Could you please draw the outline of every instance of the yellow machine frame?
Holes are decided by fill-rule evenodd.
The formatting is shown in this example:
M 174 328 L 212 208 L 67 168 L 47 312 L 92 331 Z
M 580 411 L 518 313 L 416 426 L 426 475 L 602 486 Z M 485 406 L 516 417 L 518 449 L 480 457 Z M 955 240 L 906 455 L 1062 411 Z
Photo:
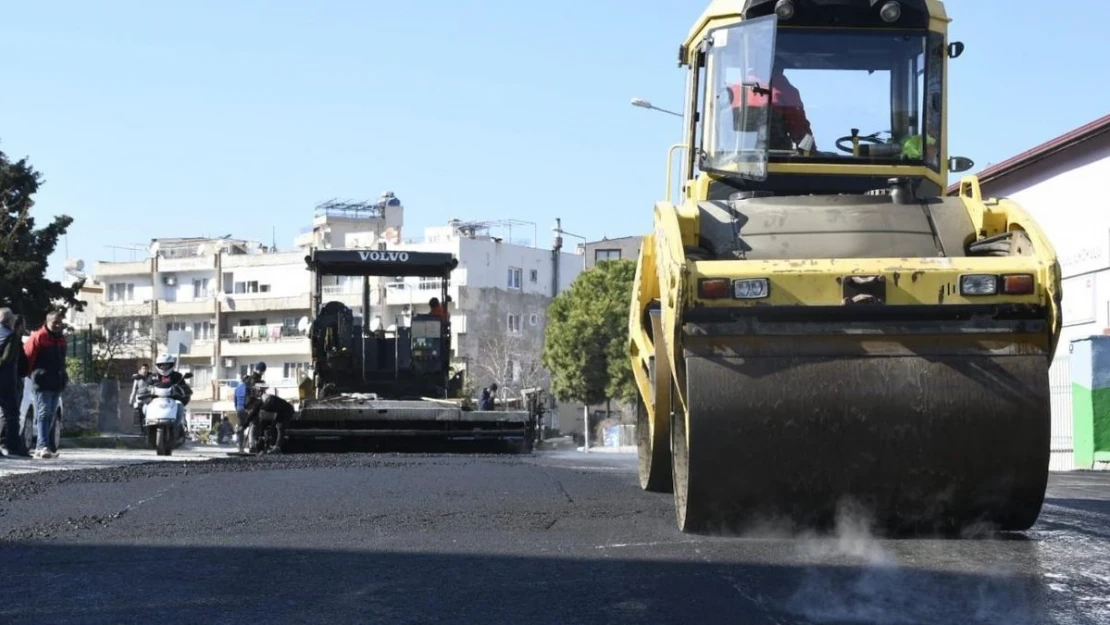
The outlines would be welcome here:
M 1045 307 L 1045 333 L 1008 336 L 1003 339 L 986 335 L 968 335 L 958 339 L 983 349 L 1000 341 L 1053 357 L 1060 332 L 1061 273 L 1054 248 L 1031 216 L 1011 200 L 983 198 L 978 179 L 971 174 L 960 179 L 959 196 L 980 239 L 1008 232 L 1023 232 L 1033 250 L 1032 254 L 996 257 L 961 257 L 764 260 L 700 260 L 689 258 L 685 246 L 697 246 L 701 214 L 697 203 L 707 200 L 713 174 L 694 171 L 693 150 L 697 132 L 694 116 L 703 84 L 694 89 L 699 45 L 712 29 L 742 22 L 747 0 L 714 0 L 693 26 L 683 45 L 680 65 L 688 68 L 683 143 L 671 147 L 667 156 L 684 151 L 679 198 L 672 202 L 672 159 L 668 158 L 666 198 L 655 204 L 653 231 L 642 238 L 629 321 L 629 347 L 634 376 L 649 429 L 639 435 L 653 442 L 656 460 L 670 461 L 665 431 L 669 430 L 672 400 L 676 414 L 690 415 L 686 384 L 683 329 L 684 315 L 692 309 L 792 306 L 837 306 L 843 304 L 837 282 L 830 277 L 846 274 L 884 275 L 889 283 L 886 305 L 1031 304 Z M 768 163 L 769 174 L 822 174 L 836 176 L 909 176 L 927 179 L 944 190 L 950 166 L 947 141 L 947 106 L 943 106 L 940 134 L 940 173 L 923 166 L 896 166 Z M 1035 289 L 1027 295 L 961 296 L 960 275 L 970 273 L 1033 274 Z M 696 286 L 702 278 L 767 278 L 772 286 L 769 297 L 760 300 L 702 299 Z M 925 0 L 930 17 L 928 30 L 943 36 L 946 48 L 949 19 L 941 1 Z M 947 103 L 949 54 L 943 60 L 943 101 Z M 897 349 L 897 345 L 876 340 L 874 350 Z M 719 342 L 718 349 L 728 350 L 729 341 L 744 340 L 730 337 Z M 651 487 L 643 485 L 650 490 L 670 490 L 670 485 Z

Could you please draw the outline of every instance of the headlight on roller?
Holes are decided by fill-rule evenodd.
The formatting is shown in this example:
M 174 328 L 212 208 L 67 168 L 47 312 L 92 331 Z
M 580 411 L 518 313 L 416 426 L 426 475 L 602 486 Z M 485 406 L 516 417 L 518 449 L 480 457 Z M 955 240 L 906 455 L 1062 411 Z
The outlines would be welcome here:
M 983 274 L 972 274 L 960 276 L 960 289 L 961 295 L 968 296 L 986 296 L 998 294 L 998 277 L 995 275 Z
M 760 299 L 768 297 L 769 293 L 769 281 L 765 278 L 755 278 L 751 279 L 738 279 L 733 281 L 733 296 L 737 299 Z

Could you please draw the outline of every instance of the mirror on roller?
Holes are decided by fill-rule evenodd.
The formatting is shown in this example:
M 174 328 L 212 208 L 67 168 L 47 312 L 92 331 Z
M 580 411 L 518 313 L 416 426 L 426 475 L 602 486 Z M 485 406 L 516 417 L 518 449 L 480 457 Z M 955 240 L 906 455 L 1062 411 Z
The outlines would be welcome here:
M 953 173 L 959 173 L 967 171 L 974 167 L 974 162 L 968 158 L 959 156 L 949 158 L 949 171 Z

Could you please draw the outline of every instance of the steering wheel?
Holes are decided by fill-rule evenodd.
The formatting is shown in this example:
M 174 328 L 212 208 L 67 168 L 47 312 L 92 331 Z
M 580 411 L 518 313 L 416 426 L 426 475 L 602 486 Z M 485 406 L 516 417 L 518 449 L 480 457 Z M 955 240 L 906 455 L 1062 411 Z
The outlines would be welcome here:
M 849 154 L 853 154 L 853 148 L 852 144 L 853 136 L 848 135 L 840 138 L 836 140 L 835 144 L 838 149 Z M 873 145 L 884 145 L 887 143 L 878 138 L 879 132 L 868 135 L 859 135 L 855 137 L 862 143 L 867 143 Z M 843 142 L 847 142 L 847 145 L 842 145 Z

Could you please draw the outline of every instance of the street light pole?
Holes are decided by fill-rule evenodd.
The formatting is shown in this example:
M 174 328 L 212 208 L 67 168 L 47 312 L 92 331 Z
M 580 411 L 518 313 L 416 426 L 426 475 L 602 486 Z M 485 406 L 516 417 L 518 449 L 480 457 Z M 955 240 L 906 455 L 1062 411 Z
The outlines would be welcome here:
M 558 220 L 553 230 L 556 236 L 568 236 L 583 240 L 583 264 L 582 269 L 584 273 L 587 269 L 587 239 L 582 236 L 568 232 L 562 229 Z M 585 453 L 589 453 L 589 426 L 588 413 L 589 407 L 585 404 L 583 408 L 584 420 L 584 445 L 583 449 Z
M 675 116 L 682 118 L 682 114 L 655 106 L 651 102 L 638 98 L 632 98 L 631 103 L 634 106 L 651 110 L 655 110 Z

